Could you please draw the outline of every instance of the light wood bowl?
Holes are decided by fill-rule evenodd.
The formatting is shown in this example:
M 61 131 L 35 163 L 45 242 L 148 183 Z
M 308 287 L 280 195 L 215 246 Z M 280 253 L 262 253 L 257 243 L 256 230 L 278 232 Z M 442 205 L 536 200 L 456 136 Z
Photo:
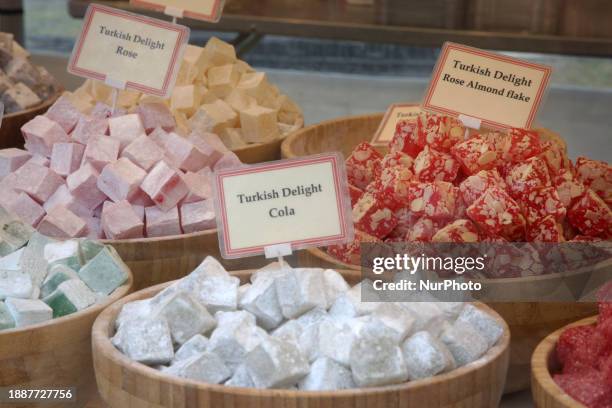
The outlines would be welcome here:
M 281 146 L 284 141 L 290 135 L 288 134 L 271 142 L 254 144 L 232 150 L 240 159 L 244 164 L 254 164 L 271 161 L 278 160 L 281 158 Z M 303 128 L 304 124 L 302 120 L 298 127 Z
M 21 131 L 21 127 L 35 117 L 44 114 L 62 94 L 62 92 L 58 92 L 50 98 L 44 101 L 40 104 L 34 107 L 22 111 L 4 115 L 0 129 L 0 149 L 15 147 L 21 149 L 24 145 L 24 140 Z
M 511 359 L 506 387 L 507 393 L 528 389 L 530 385 L 529 377 L 531 356 L 538 343 L 549 333 L 571 322 L 594 314 L 597 310 L 596 305 L 588 303 L 571 304 L 567 303 L 513 303 L 515 302 L 489 304 L 507 321 L 512 334 L 511 349 Z M 304 128 L 295 132 L 287 138 L 281 147 L 283 158 L 292 158 L 335 151 L 343 152 L 344 157 L 348 157 L 356 145 L 364 141 L 370 141 L 384 118 L 382 113 L 339 118 Z M 298 252 L 299 264 L 303 266 L 339 268 L 359 270 L 359 265 L 347 265 L 330 256 L 322 249 L 314 248 Z M 559 138 L 555 133 L 545 129 L 538 129 L 549 138 Z M 543 279 L 542 285 L 556 284 L 555 277 Z M 511 284 L 511 279 L 500 283 L 497 289 L 504 290 L 503 285 Z M 529 283 L 519 283 L 528 289 Z M 384 148 L 379 149 L 384 152 Z
M 263 256 L 226 260 L 221 257 L 218 239 L 217 229 L 193 233 L 155 238 L 145 238 L 122 240 L 104 240 L 105 243 L 113 246 L 126 264 L 131 268 L 134 278 L 134 291 L 184 277 L 191 272 L 209 255 L 218 259 L 227 269 L 234 270 L 258 268 L 264 266 L 267 262 Z
M 94 325 L 93 334 L 94 363 L 99 391 L 104 401 L 112 408 L 134 407 L 169 408 L 251 408 L 255 407 L 276 408 L 298 407 L 302 408 L 343 407 L 393 408 L 398 407 L 490 407 L 498 406 L 502 393 L 508 362 L 508 348 L 510 335 L 505 322 L 485 305 L 478 305 L 497 317 L 505 328 L 504 336 L 483 358 L 477 362 L 434 378 L 391 386 L 330 392 L 309 392 L 285 390 L 261 390 L 213 385 L 168 376 L 144 365 L 132 361 L 114 348 L 110 340 L 115 331 L 115 320 L 124 303 L 151 297 L 169 284 L 164 284 L 135 293 L 114 304 L 101 314 Z M 359 274 L 354 271 L 340 271 L 351 284 L 359 281 Z M 244 282 L 248 281 L 251 271 L 243 271 L 236 274 Z
M 536 407 L 541 408 L 584 408 L 584 405 L 575 400 L 561 389 L 553 380 L 551 373 L 560 369 L 560 365 L 556 358 L 555 349 L 559 338 L 564 331 L 570 327 L 591 325 L 597 322 L 597 315 L 571 324 L 556 331 L 545 338 L 537 347 L 532 357 L 532 372 L 531 370 L 532 392 Z
M 133 277 L 130 272 L 128 282 L 118 288 L 103 302 L 76 313 L 39 324 L 22 328 L 0 331 L 0 387 L 32 389 L 48 388 L 55 389 L 76 388 L 76 401 L 72 403 L 62 402 L 52 403 L 19 405 L 19 407 L 29 407 L 40 406 L 61 408 L 70 407 L 81 407 L 96 395 L 96 386 L 93 366 L 91 342 L 91 331 L 95 320 L 104 309 L 132 291 Z

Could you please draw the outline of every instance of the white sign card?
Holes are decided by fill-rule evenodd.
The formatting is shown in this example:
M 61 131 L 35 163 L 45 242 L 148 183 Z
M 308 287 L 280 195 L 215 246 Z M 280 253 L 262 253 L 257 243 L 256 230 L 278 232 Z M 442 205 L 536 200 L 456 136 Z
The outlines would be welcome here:
M 415 104 L 401 103 L 390 105 L 378 129 L 371 142 L 372 145 L 377 146 L 386 146 L 393 140 L 398 122 L 407 120 L 410 121 L 416 121 L 417 117 L 422 111 L 419 105 Z
M 216 22 L 220 20 L 225 3 L 225 0 L 130 0 L 130 4 L 135 6 L 149 9 L 164 13 L 179 18 L 188 18 L 205 21 Z
M 288 245 L 294 250 L 304 248 L 350 242 L 354 235 L 350 200 L 344 162 L 339 152 L 296 159 L 284 160 L 220 171 L 216 174 L 214 186 L 218 229 L 221 252 L 224 258 L 237 258 L 257 255 L 266 252 L 266 248 Z
M 183 52 L 189 38 L 190 31 L 187 27 L 96 4 L 91 4 L 84 19 L 82 31 L 74 47 L 67 70 L 72 74 L 105 82 L 116 88 L 125 88 L 160 97 L 167 97 L 171 94 L 182 59 Z

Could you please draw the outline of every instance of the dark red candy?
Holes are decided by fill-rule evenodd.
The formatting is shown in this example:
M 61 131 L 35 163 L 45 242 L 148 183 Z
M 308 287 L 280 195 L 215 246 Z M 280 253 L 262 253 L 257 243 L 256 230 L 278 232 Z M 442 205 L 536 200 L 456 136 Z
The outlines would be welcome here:
M 573 327 L 566 330 L 562 333 L 557 343 L 557 355 L 559 362 L 565 365 L 569 358 L 574 354 L 577 349 L 585 348 L 590 338 L 595 331 L 595 326 L 579 326 L 577 327 Z
M 576 374 L 560 374 L 554 376 L 554 380 L 568 395 L 590 408 L 601 408 L 608 407 L 612 402 L 612 389 L 604 380 L 603 374 L 593 369 Z

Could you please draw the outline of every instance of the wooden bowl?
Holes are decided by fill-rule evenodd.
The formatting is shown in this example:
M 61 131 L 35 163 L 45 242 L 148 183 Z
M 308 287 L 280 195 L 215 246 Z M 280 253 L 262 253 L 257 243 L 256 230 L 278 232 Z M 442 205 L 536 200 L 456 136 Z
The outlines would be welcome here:
M 536 407 L 541 408 L 584 408 L 584 405 L 575 400 L 561 389 L 553 380 L 551 373 L 560 369 L 560 365 L 556 358 L 555 350 L 558 339 L 565 330 L 571 327 L 590 325 L 596 323 L 597 315 L 571 324 L 556 331 L 545 338 L 537 347 L 532 357 L 532 372 L 531 370 L 532 392 Z
M 36 106 L 22 111 L 4 115 L 0 128 L 0 149 L 15 147 L 20 148 L 24 147 L 24 140 L 20 129 L 23 125 L 31 120 L 36 116 L 44 114 L 57 99 L 61 96 L 62 92 L 55 93 L 55 95 Z
M 484 305 L 479 306 L 495 315 L 506 329 L 503 338 L 478 362 L 430 379 L 383 387 L 355 389 L 331 392 L 310 392 L 286 390 L 262 390 L 212 385 L 164 375 L 154 369 L 132 361 L 114 348 L 110 341 L 115 329 L 115 320 L 122 306 L 128 302 L 151 297 L 168 285 L 164 284 L 135 293 L 111 306 L 97 319 L 93 329 L 93 343 L 94 363 L 99 390 L 103 399 L 111 408 L 144 407 L 201 408 L 205 407 L 244 408 L 262 407 L 271 408 L 370 407 L 374 408 L 415 407 L 491 407 L 498 406 L 502 393 L 508 362 L 509 331 L 502 319 Z M 359 281 L 359 274 L 354 271 L 340 271 L 351 284 Z M 236 274 L 244 282 L 248 281 L 251 271 L 244 271 Z
M 191 272 L 209 255 L 215 257 L 227 268 L 231 270 L 258 268 L 268 263 L 263 256 L 230 260 L 226 260 L 221 257 L 218 239 L 217 229 L 193 233 L 155 238 L 145 238 L 122 240 L 104 240 L 106 244 L 112 245 L 117 251 L 123 260 L 131 268 L 134 278 L 134 291 L 184 277 Z
M 104 302 L 76 313 L 39 324 L 22 328 L 0 331 L 0 387 L 32 389 L 43 388 L 58 389 L 75 388 L 76 399 L 75 403 L 59 402 L 42 404 L 46 407 L 81 407 L 97 394 L 93 367 L 91 341 L 91 329 L 97 317 L 105 308 L 132 291 L 133 277 L 130 272 L 128 281 L 122 286 L 118 288 Z M 29 404 L 18 407 L 32 407 L 41 405 Z
M 244 164 L 254 164 L 271 161 L 278 160 L 281 158 L 281 145 L 288 136 L 288 134 L 271 142 L 254 144 L 232 150 L 240 159 Z M 302 120 L 298 127 L 303 128 L 304 124 Z
M 511 358 L 506 388 L 507 393 L 528 389 L 530 385 L 529 377 L 531 356 L 538 343 L 549 333 L 571 322 L 594 314 L 597 309 L 595 304 L 585 303 L 574 304 L 564 303 L 511 303 L 492 303 L 490 306 L 500 314 L 509 325 L 512 335 L 510 350 Z M 370 141 L 383 119 L 383 114 L 371 114 L 335 119 L 301 129 L 288 137 L 281 147 L 283 157 L 292 158 L 340 150 L 347 158 L 356 145 L 364 141 Z M 339 268 L 359 270 L 359 266 L 345 264 L 330 256 L 321 249 L 315 248 L 298 252 L 298 261 L 301 266 Z M 553 133 L 543 128 L 538 131 L 545 134 L 550 138 L 559 138 Z M 499 284 L 510 284 L 510 280 Z M 547 279 L 556 280 L 552 277 Z

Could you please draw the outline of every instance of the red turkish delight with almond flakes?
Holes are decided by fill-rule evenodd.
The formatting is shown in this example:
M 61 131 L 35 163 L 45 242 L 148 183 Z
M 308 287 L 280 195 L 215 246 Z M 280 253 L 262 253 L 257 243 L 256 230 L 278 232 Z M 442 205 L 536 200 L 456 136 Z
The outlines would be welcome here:
M 355 237 L 353 241 L 346 244 L 328 246 L 327 251 L 330 255 L 344 263 L 358 265 L 361 263 L 360 256 L 361 258 L 361 243 L 381 243 L 381 240 L 368 234 L 358 230 L 355 230 Z
M 398 209 L 408 201 L 409 197 L 409 184 L 414 178 L 413 173 L 408 169 L 400 166 L 384 168 L 380 177 L 375 183 L 375 196 L 384 206 L 393 210 Z
M 469 206 L 477 199 L 488 189 L 492 187 L 498 187 L 505 190 L 506 189 L 506 185 L 496 169 L 490 170 L 483 170 L 465 179 L 459 186 L 460 193 L 463 201 Z
M 424 182 L 443 181 L 452 182 L 457 178 L 459 167 L 459 163 L 450 155 L 426 146 L 419 154 L 414 161 L 414 172 L 417 179 Z
M 583 182 L 585 186 L 589 188 L 599 195 L 608 205 L 612 205 L 612 167 L 610 164 L 600 161 L 588 159 L 580 156 L 576 161 L 575 169 L 576 177 L 578 180 Z
M 559 197 L 561 201 L 566 208 L 570 207 L 579 198 L 584 194 L 586 190 L 583 183 L 575 178 L 575 177 L 571 170 L 567 169 L 562 169 L 553 180 L 553 184 L 556 188 Z
M 353 220 L 355 228 L 375 237 L 381 239 L 387 236 L 396 226 L 398 222 L 392 210 L 384 206 L 382 202 L 376 199 L 374 194 L 366 193 L 358 202 L 353 209 Z
M 363 195 L 364 191 L 350 184 L 349 185 L 349 193 L 351 202 L 351 206 L 354 206 Z
M 407 233 L 405 236 L 405 240 L 408 242 L 431 242 L 432 239 L 436 232 L 448 224 L 448 220 L 433 219 L 425 217 L 422 217 L 416 221 L 411 229 Z
M 526 238 L 528 242 L 535 242 L 556 243 L 565 241 L 563 228 L 555 216 L 549 215 L 541 219 L 533 222 L 528 225 Z
M 362 142 L 354 150 L 351 155 L 346 161 L 347 176 L 350 184 L 352 184 L 358 188 L 363 189 L 370 183 L 377 178 L 381 170 L 381 162 L 383 157 L 373 146 L 366 142 Z
M 529 158 L 539 155 L 542 151 L 542 146 L 537 132 L 531 130 L 516 128 L 512 128 L 509 132 L 507 138 L 504 138 L 504 144 L 502 147 L 503 154 L 502 159 L 509 162 L 516 163 L 522 162 Z
M 418 139 L 417 124 L 416 120 L 404 120 L 397 123 L 394 136 L 389 144 L 389 149 L 391 153 L 402 152 L 414 158 L 419 154 L 423 147 L 418 145 L 417 140 Z
M 450 152 L 450 149 L 456 144 L 463 141 L 465 130 L 460 121 L 449 116 L 445 116 L 427 113 L 421 113 L 417 119 L 417 144 L 422 148 L 428 146 L 442 152 Z
M 455 145 L 451 149 L 451 153 L 455 159 L 459 162 L 464 173 L 468 175 L 472 175 L 484 170 L 490 170 L 496 168 L 498 161 L 498 155 L 495 145 L 479 136 L 476 136 Z
M 412 157 L 405 153 L 401 152 L 393 152 L 386 155 L 382 160 L 381 166 L 384 170 L 386 168 L 400 166 L 407 169 L 412 169 L 414 160 Z
M 453 219 L 456 209 L 458 194 L 458 188 L 454 187 L 451 183 L 440 181 L 430 183 L 411 182 L 409 185 L 409 192 L 408 207 L 414 214 L 429 217 L 435 219 Z
M 526 223 L 519 206 L 513 198 L 500 188 L 496 187 L 491 187 L 467 209 L 467 214 L 471 220 L 475 222 L 478 226 L 488 234 L 494 236 L 500 236 L 511 241 L 519 241 L 524 238 Z
M 596 237 L 607 238 L 612 237 L 612 211 L 604 201 L 592 190 L 588 189 L 584 195 L 569 209 L 567 214 L 569 222 L 584 235 Z
M 543 188 L 535 189 L 523 195 L 520 201 L 520 205 L 526 220 L 529 225 L 537 222 L 550 215 L 553 216 L 556 221 L 560 221 L 566 214 L 566 210 L 565 207 L 561 201 L 555 187 L 545 187 Z
M 549 171 L 552 176 L 558 175 L 560 171 L 564 170 L 568 170 L 570 167 L 570 161 L 564 149 L 558 143 L 551 141 L 545 141 L 541 143 L 542 149 L 542 153 L 538 156 L 544 160 L 548 167 Z
M 508 191 L 512 197 L 517 199 L 523 196 L 533 190 L 544 187 L 551 186 L 552 184 L 548 169 L 544 161 L 537 157 L 532 157 L 511 167 L 506 176 L 505 180 L 508 187 Z
M 419 220 L 420 216 L 413 213 L 406 207 L 401 207 L 394 211 L 395 216 L 399 221 L 394 229 L 389 235 L 390 238 L 399 238 L 404 239 L 410 230 L 412 230 L 415 223 Z
M 473 243 L 479 241 L 479 234 L 476 227 L 472 221 L 465 219 L 459 219 L 447 225 L 435 233 L 432 238 L 432 242 L 447 243 Z

